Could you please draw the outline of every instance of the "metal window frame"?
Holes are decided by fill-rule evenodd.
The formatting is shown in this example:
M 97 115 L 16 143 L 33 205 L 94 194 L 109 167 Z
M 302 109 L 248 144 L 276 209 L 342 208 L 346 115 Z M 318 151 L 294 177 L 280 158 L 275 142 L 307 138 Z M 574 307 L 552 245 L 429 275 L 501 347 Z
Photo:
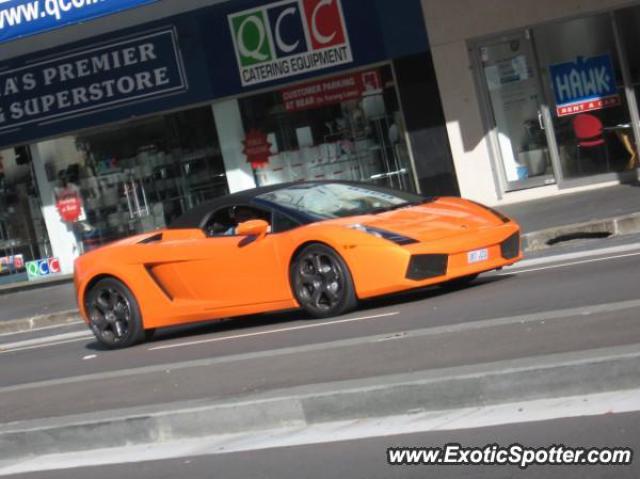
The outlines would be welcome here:
M 521 28 L 499 34 L 486 36 L 468 41 L 467 45 L 471 58 L 471 63 L 476 91 L 479 101 L 481 115 L 491 161 L 492 173 L 498 199 L 502 199 L 506 194 L 520 190 L 544 187 L 558 183 L 558 151 L 552 126 L 547 96 L 539 74 L 538 58 L 534 42 L 529 28 Z M 546 175 L 542 177 L 521 182 L 517 185 L 507 180 L 497 135 L 497 128 L 490 97 L 488 86 L 483 71 L 481 52 L 482 47 L 491 44 L 519 39 L 524 39 L 530 42 L 533 67 L 536 71 L 536 77 L 541 98 L 540 106 L 543 116 L 543 123 L 547 140 L 552 167 L 553 175 Z

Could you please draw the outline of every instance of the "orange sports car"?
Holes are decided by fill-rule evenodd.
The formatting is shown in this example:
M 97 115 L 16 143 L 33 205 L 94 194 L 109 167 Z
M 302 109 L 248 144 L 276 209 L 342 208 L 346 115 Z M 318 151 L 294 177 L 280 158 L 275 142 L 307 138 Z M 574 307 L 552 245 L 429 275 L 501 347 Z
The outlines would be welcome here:
M 157 328 L 264 312 L 301 308 L 314 317 L 328 317 L 343 314 L 355 308 L 358 300 L 436 284 L 465 284 L 483 272 L 499 269 L 521 259 L 519 226 L 508 218 L 485 206 L 454 197 L 425 197 L 366 184 L 337 182 L 304 182 L 266 187 L 230 195 L 196 207 L 168 228 L 125 239 L 85 254 L 75 261 L 75 285 L 81 314 L 100 342 L 110 348 L 127 347 L 140 341 Z

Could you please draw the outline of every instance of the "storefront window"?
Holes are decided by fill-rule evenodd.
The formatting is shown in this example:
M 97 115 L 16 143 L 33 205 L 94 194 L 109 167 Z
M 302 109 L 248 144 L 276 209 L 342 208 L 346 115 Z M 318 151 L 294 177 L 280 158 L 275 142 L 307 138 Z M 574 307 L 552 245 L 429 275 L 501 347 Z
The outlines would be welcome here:
M 483 44 L 480 50 L 482 69 L 492 113 L 493 125 L 503 174 L 507 189 L 512 190 L 547 184 L 555 182 L 550 159 L 550 154 L 543 125 L 543 97 L 530 38 L 522 33 L 507 37 L 503 37 Z
M 622 75 L 610 16 L 606 14 L 542 26 L 533 30 L 548 97 L 554 101 L 552 112 L 555 135 L 558 145 L 560 165 L 564 178 L 573 178 L 605 173 L 620 172 L 635 167 L 635 148 L 632 141 L 633 136 L 628 109 L 626 102 Z
M 622 39 L 629 69 L 631 85 L 635 92 L 636 101 L 640 103 L 640 7 L 632 7 L 616 12 L 616 20 Z M 625 140 L 627 143 L 627 148 L 631 155 L 627 167 L 632 168 L 640 166 L 636 146 L 633 142 L 631 133 L 627 133 Z
M 270 146 L 269 154 L 252 160 L 248 153 L 248 160 L 252 161 L 257 184 L 261 186 L 291 181 L 332 179 L 363 181 L 413 191 L 415 187 L 396 91 L 390 67 L 384 67 L 326 79 L 241 99 L 240 105 L 245 131 L 258 136 L 263 135 Z
M 229 193 L 212 113 L 209 106 L 182 112 L 155 117 L 126 124 L 88 130 L 75 135 L 40 143 L 38 147 L 62 220 L 70 224 L 82 252 L 126 236 L 164 227 L 179 215 L 202 202 Z M 78 199 L 80 204 L 79 212 L 74 210 L 73 205 Z M 72 205 L 62 212 L 61 205 Z
M 28 279 L 25 270 L 26 262 L 49 256 L 50 250 L 49 242 L 41 211 L 41 205 L 36 184 L 32 171 L 31 158 L 27 147 L 19 147 L 0 151 L 0 284 Z

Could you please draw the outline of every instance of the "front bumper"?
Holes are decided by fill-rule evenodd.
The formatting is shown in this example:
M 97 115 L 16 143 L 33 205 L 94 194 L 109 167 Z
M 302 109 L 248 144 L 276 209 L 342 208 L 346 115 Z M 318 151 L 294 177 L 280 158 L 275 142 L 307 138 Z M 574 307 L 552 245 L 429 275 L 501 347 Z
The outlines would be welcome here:
M 376 252 L 370 251 L 360 251 L 361 257 L 355 262 L 356 268 L 352 268 L 358 296 L 364 298 L 428 286 L 445 282 L 458 278 L 499 269 L 512 264 L 522 259 L 519 228 L 514 222 L 500 226 L 447 239 L 437 242 L 419 243 L 398 248 L 380 249 Z M 469 260 L 471 252 L 478 252 L 474 261 Z

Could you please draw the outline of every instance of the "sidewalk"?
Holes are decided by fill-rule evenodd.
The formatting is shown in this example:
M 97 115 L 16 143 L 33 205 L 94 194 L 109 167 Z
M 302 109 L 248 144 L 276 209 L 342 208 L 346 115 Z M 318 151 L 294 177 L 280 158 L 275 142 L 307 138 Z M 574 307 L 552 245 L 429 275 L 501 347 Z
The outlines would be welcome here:
M 45 288 L 51 286 L 63 284 L 71 284 L 73 281 L 73 275 L 58 275 L 47 279 L 43 279 L 36 281 L 23 280 L 21 281 L 9 282 L 6 280 L 0 284 L 0 295 L 9 294 L 22 291 L 27 291 L 35 289 Z
M 516 220 L 521 226 L 525 234 L 562 226 L 590 222 L 640 213 L 640 183 L 634 183 L 614 186 L 600 189 L 514 204 L 497 207 L 500 211 Z
M 36 283 L 31 288 L 23 288 L 17 287 L 13 290 L 0 293 L 0 334 L 13 333 L 28 331 L 44 327 L 61 325 L 81 320 L 78 315 L 73 283 L 68 281 Z
M 523 249 L 528 252 L 544 249 L 564 240 L 613 236 L 640 233 L 640 183 L 635 182 L 594 190 L 503 206 L 498 209 L 521 224 L 523 235 Z

